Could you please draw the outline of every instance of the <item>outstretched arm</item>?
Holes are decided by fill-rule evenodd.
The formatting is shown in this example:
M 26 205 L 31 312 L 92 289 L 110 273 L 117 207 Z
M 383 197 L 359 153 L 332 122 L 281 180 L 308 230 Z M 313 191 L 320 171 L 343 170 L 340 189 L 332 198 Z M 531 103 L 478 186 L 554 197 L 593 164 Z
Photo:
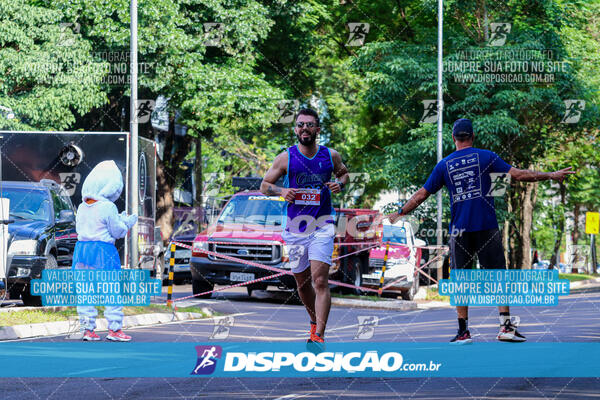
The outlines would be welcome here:
M 399 214 L 397 211 L 388 215 L 390 222 L 394 223 L 401 217 L 408 214 L 415 209 L 429 197 L 430 193 L 424 188 L 420 188 L 402 207 L 402 214 Z
M 565 168 L 557 171 L 551 172 L 540 172 L 528 170 L 523 170 L 512 167 L 508 172 L 513 180 L 528 182 L 533 182 L 547 180 L 553 180 L 561 182 L 569 175 L 577 173 L 571 170 L 571 167 Z
M 284 188 L 280 187 L 275 184 L 279 178 L 287 173 L 288 156 L 288 152 L 283 152 L 276 157 L 273 164 L 267 172 L 262 181 L 260 187 L 260 191 L 267 196 L 282 196 L 287 202 L 293 203 L 295 198 L 296 189 Z

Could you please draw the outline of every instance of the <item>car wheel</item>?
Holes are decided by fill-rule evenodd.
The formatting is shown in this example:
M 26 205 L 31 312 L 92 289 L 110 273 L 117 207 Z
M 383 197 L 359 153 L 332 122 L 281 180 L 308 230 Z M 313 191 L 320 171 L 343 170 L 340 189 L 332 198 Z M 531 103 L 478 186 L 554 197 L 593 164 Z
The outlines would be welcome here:
M 30 294 L 30 285 L 26 285 L 22 293 L 21 294 L 21 298 L 25 306 L 35 307 L 39 307 L 43 305 L 42 304 L 41 296 L 34 296 Z
M 420 286 L 418 277 L 414 277 L 413 279 L 413 283 L 410 289 L 404 292 L 402 292 L 402 299 L 405 300 L 413 300 L 416 295 L 418 291 Z
M 209 291 L 211 291 L 214 289 L 214 285 L 211 283 L 204 280 L 203 281 L 197 280 L 193 280 L 192 283 L 192 291 L 194 295 L 195 295 Z M 212 293 L 208 293 L 201 296 L 196 296 L 196 298 L 205 299 L 209 299 L 212 295 Z
M 44 269 L 54 269 L 58 268 L 58 264 L 56 258 L 53 254 L 48 254 L 46 260 L 45 264 Z
M 351 284 L 355 286 L 362 286 L 362 279 L 361 262 L 360 258 L 356 257 L 352 257 L 349 261 L 347 268 L 346 273 L 342 282 Z M 351 294 L 362 295 L 363 291 L 359 289 L 343 287 L 341 289 L 343 294 Z
M 267 284 L 257 283 L 255 284 L 254 284 L 246 286 L 248 294 L 248 296 L 252 296 L 251 295 L 254 290 L 267 290 L 268 286 Z
M 162 253 L 156 257 L 155 258 L 154 265 L 155 279 L 159 279 L 164 282 L 163 277 L 163 272 L 164 266 L 162 262 L 163 260 L 164 262 L 164 256 Z

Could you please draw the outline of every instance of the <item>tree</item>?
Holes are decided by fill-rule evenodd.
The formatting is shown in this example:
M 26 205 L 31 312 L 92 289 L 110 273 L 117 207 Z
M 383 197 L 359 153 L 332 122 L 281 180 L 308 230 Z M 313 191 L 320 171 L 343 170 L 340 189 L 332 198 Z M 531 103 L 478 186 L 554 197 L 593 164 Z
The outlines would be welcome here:
M 105 73 L 106 63 L 94 59 L 91 54 L 92 44 L 77 34 L 77 26 L 69 23 L 61 9 L 51 9 L 23 0 L 0 0 L 0 73 L 3 77 L 0 81 L 0 105 L 13 111 L 14 118 L 7 118 L 10 112 L 5 109 L 0 118 L 0 128 L 16 130 L 63 130 L 72 127 L 78 117 L 107 102 L 106 94 L 102 91 L 100 83 Z
M 462 74 L 446 73 L 444 77 L 445 97 L 444 119 L 450 123 L 461 116 L 473 119 L 478 146 L 491 149 L 519 168 L 529 168 L 539 164 L 551 151 L 559 148 L 560 144 L 583 128 L 594 126 L 599 111 L 594 107 L 589 108 L 576 126 L 560 123 L 564 113 L 563 99 L 590 99 L 588 83 L 580 77 L 581 64 L 570 62 L 573 56 L 561 37 L 561 29 L 567 26 L 582 30 L 581 21 L 573 10 L 581 6 L 580 2 L 538 2 L 518 1 L 490 3 L 458 0 L 445 2 L 445 65 L 449 70 L 463 61 L 473 61 L 484 65 L 497 62 L 498 56 L 525 49 L 532 53 L 524 61 L 530 65 L 548 61 L 544 49 L 552 49 L 552 60 L 559 63 L 561 70 L 545 69 L 552 72 L 554 81 L 523 85 L 512 85 L 499 82 L 464 82 Z M 384 147 L 385 152 L 373 153 L 372 164 L 380 166 L 381 177 L 387 177 L 399 188 L 421 185 L 435 163 L 435 125 L 419 125 L 423 100 L 435 98 L 435 49 L 428 44 L 435 43 L 435 7 L 416 11 L 417 2 L 404 2 L 413 33 L 405 38 L 371 43 L 361 49 L 354 65 L 367 81 L 369 87 L 364 96 L 374 115 L 370 132 L 383 132 L 382 138 L 389 138 L 391 131 L 395 133 L 394 142 Z M 531 266 L 530 242 L 533 208 L 536 198 L 536 185 L 513 183 L 506 200 L 508 210 L 506 227 L 509 263 L 513 267 Z M 491 21 L 511 22 L 511 30 L 500 50 L 491 52 L 485 45 L 485 15 Z M 444 131 L 447 145 L 450 138 L 448 122 Z M 452 146 L 446 145 L 444 153 L 450 152 Z M 465 54 L 471 54 L 471 59 L 465 60 Z M 420 17 L 411 18 L 411 12 Z

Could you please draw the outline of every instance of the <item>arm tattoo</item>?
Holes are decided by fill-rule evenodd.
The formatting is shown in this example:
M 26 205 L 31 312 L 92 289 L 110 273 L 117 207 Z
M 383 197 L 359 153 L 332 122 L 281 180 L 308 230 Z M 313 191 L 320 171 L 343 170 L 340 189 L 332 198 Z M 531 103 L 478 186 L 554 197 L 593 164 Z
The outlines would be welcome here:
M 267 193 L 265 194 L 270 195 L 280 195 L 281 193 L 281 188 L 278 187 L 274 185 L 269 185 L 266 191 Z

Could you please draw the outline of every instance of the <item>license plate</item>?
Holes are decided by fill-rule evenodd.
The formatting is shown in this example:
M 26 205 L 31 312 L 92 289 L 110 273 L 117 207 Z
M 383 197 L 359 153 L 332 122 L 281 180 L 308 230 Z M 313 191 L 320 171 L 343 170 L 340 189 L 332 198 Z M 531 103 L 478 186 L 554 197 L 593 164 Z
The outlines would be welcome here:
M 231 281 L 240 282 L 244 282 L 248 281 L 253 280 L 255 279 L 255 275 L 251 273 L 247 273 L 231 272 L 230 275 L 230 279 Z
M 174 272 L 190 271 L 190 265 L 181 264 L 179 265 L 174 265 L 174 269 L 173 267 Z
M 185 250 L 176 250 L 174 256 L 177 259 L 183 258 L 187 258 L 191 257 L 191 250 L 183 249 Z
M 316 206 L 320 205 L 320 189 L 298 189 L 296 193 L 295 200 L 295 204 L 300 205 L 309 205 Z
M 363 277 L 365 279 L 380 279 L 381 277 L 381 271 L 375 271 L 375 272 L 368 274 L 364 274 Z

